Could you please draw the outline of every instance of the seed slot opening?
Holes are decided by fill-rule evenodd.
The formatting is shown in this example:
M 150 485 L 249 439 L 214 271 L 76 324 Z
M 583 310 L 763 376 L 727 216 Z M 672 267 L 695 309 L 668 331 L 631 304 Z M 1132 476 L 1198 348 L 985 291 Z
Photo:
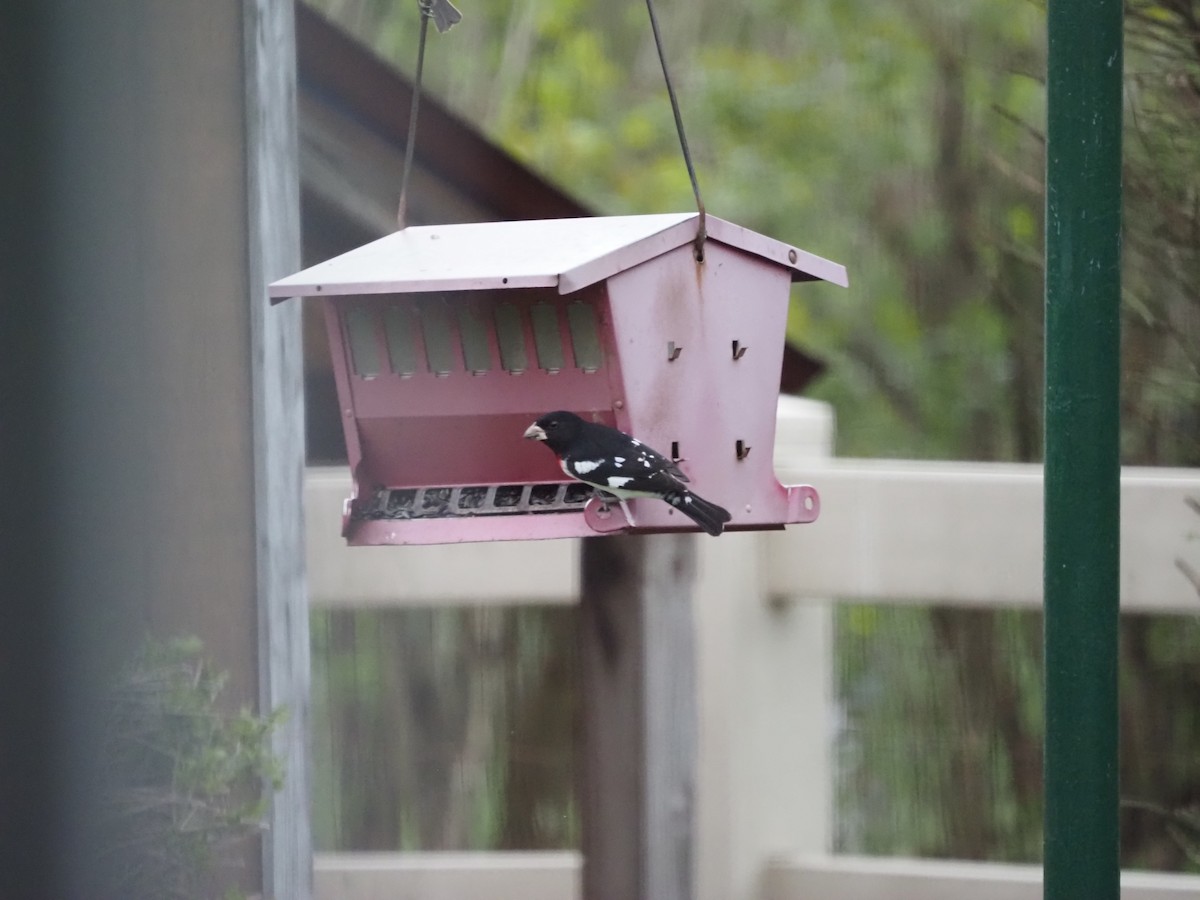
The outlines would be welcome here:
M 449 376 L 457 367 L 455 350 L 449 313 L 444 302 L 439 299 L 424 304 L 421 309 L 422 328 L 429 367 L 434 374 L 441 377 Z
M 587 374 L 596 373 L 603 365 L 603 356 L 599 336 L 598 322 L 595 309 L 589 304 L 581 301 L 576 301 L 567 305 L 567 316 L 573 351 L 575 365 Z
M 556 306 L 549 303 L 538 303 L 532 307 L 530 313 L 539 365 L 544 370 L 550 373 L 557 373 L 564 368 L 564 353 Z
M 374 318 L 368 310 L 361 308 L 351 308 L 345 312 L 343 319 L 349 345 L 352 364 L 356 375 L 368 379 L 376 377 L 380 374 L 381 368 Z
M 416 331 L 411 310 L 397 306 L 391 306 L 384 310 L 383 317 L 385 334 L 392 371 L 402 377 L 411 377 L 418 371 L 418 358 L 416 342 Z
M 502 368 L 512 374 L 522 374 L 528 367 L 528 361 L 525 335 L 523 329 L 519 310 L 511 303 L 502 303 L 496 306 L 494 316 Z

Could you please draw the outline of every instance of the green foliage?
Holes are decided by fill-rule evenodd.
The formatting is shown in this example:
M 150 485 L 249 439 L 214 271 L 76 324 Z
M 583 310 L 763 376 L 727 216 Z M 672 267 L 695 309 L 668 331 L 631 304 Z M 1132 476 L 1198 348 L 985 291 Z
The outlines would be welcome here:
M 800 286 L 790 335 L 832 363 L 817 393 L 837 406 L 842 454 L 1028 460 L 1040 457 L 1044 12 L 1037 2 L 802 3 L 788 0 L 739 5 L 697 0 L 660 6 L 659 13 L 708 209 L 850 265 L 852 290 Z M 512 0 L 466 7 L 464 23 L 432 43 L 427 74 L 431 88 L 508 149 L 606 214 L 689 209 L 692 201 L 644 9 L 638 4 L 600 4 L 575 0 Z M 1200 71 L 1189 4 L 1131 2 L 1127 44 L 1125 448 L 1131 462 L 1193 464 L 1200 460 L 1200 308 L 1194 286 L 1200 282 L 1200 167 Z M 416 6 L 371 0 L 312 0 L 404 69 L 415 61 Z
M 847 852 L 1028 861 L 1040 858 L 1041 829 L 1040 780 L 1041 705 L 1040 619 L 1036 614 L 1016 611 L 963 613 L 929 609 L 846 606 L 838 610 L 838 692 L 846 725 L 838 735 L 838 849 Z M 962 646 L 974 650 L 972 671 L 961 670 L 958 657 Z
M 1200 181 L 1200 43 L 1196 39 L 1198 16 L 1194 3 L 1159 3 L 1136 0 L 1127 4 L 1126 54 L 1125 227 L 1124 409 L 1125 413 L 1124 456 L 1134 462 L 1200 466 L 1200 293 Z
M 221 698 L 228 675 L 213 671 L 197 638 L 162 641 L 148 639 L 115 688 L 108 714 L 103 750 L 109 777 L 106 797 L 107 831 L 117 865 L 106 868 L 107 884 L 102 896 L 132 900 L 143 897 L 192 899 L 217 895 L 224 855 L 261 830 L 270 794 L 282 785 L 282 763 L 270 752 L 270 735 L 285 714 L 280 709 L 262 717 L 245 708 L 232 712 L 224 711 Z
M 1164 827 L 1187 857 L 1193 868 L 1200 869 L 1200 807 L 1173 809 L 1168 809 L 1158 805 L 1133 801 L 1129 801 L 1123 804 L 1125 808 L 1149 813 L 1162 822 Z
M 1037 7 L 1019 2 L 1000 12 L 983 0 L 948 6 L 924 0 L 892 4 L 714 3 L 660 4 L 660 19 L 708 209 L 850 265 L 853 290 L 799 287 L 791 336 L 833 363 L 819 395 L 837 404 L 843 453 L 923 457 L 1030 458 L 1037 443 L 1036 395 L 1025 387 L 1039 376 L 1041 144 L 1024 123 L 1039 121 L 1042 100 L 1038 77 L 1041 16 Z M 688 209 L 693 201 L 643 7 L 565 0 L 469 6 L 463 23 L 431 47 L 427 72 L 430 86 L 517 156 L 607 214 Z M 386 57 L 411 70 L 416 9 L 324 0 L 320 5 L 350 22 Z
M 837 690 L 844 726 L 838 733 L 838 848 L 846 852 L 1035 861 L 1041 860 L 1041 758 L 1043 734 L 1041 616 L 1031 611 L 972 611 L 898 607 L 842 606 L 837 610 Z M 1200 655 L 1200 620 L 1128 615 L 1121 627 L 1122 864 L 1127 867 L 1200 870 L 1195 784 L 1200 783 L 1200 708 L 1193 702 L 1200 687 L 1194 662 Z M 1179 696 L 1191 702 L 1169 702 Z
M 571 738 L 575 715 L 574 618 L 572 609 L 518 608 L 405 609 L 320 612 L 313 615 L 313 716 L 318 725 L 314 741 L 314 841 L 323 850 L 423 850 L 558 849 L 577 846 L 578 824 L 572 793 L 575 781 Z

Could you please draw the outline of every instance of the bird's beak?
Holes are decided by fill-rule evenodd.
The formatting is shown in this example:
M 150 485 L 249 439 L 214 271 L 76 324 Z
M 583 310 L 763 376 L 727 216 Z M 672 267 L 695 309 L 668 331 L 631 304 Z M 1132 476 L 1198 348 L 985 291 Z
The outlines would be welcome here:
M 534 439 L 543 441 L 546 440 L 546 432 L 536 423 L 528 427 L 524 433 L 524 438 L 529 439 Z

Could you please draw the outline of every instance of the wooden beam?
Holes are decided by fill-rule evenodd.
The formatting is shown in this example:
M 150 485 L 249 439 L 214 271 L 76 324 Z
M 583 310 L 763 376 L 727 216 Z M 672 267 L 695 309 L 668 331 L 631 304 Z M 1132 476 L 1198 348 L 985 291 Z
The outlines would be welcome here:
M 300 268 L 299 169 L 296 129 L 296 56 L 293 0 L 242 0 L 245 92 L 247 254 L 246 312 L 250 329 L 255 539 L 257 583 L 259 709 L 287 711 L 272 736 L 274 753 L 284 762 L 283 788 L 273 795 L 263 845 L 263 895 L 302 900 L 312 897 L 310 805 L 310 638 L 305 580 L 303 347 L 299 304 L 269 305 L 265 285 Z
M 580 797 L 583 834 L 583 897 L 587 900 L 692 900 L 696 737 L 695 655 L 691 601 L 695 567 L 695 537 L 690 535 L 612 536 L 584 542 L 580 625 L 584 748 Z

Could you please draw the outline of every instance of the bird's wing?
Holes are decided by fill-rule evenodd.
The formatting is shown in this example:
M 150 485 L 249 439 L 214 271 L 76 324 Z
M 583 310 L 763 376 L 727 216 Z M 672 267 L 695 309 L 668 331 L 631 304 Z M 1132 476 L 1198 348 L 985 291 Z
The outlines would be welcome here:
M 604 489 L 660 495 L 682 489 L 680 482 L 672 473 L 674 465 L 660 455 L 643 446 L 631 445 L 626 451 L 607 456 L 598 453 L 569 454 L 563 458 L 563 468 L 570 475 L 580 480 Z

